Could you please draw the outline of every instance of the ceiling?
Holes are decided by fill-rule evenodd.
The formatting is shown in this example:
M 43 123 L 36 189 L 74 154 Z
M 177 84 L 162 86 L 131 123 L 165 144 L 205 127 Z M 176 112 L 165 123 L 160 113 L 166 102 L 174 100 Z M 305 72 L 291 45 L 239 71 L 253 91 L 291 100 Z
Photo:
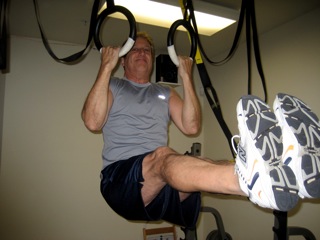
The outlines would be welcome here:
M 90 18 L 92 5 L 94 0 L 37 0 L 39 8 L 42 25 L 49 40 L 56 41 L 79 44 L 85 44 L 88 37 Z M 314 9 L 320 7 L 320 0 L 255 0 L 255 6 L 258 30 L 260 34 L 269 31 Z M 40 38 L 40 34 L 35 15 L 33 0 L 9 0 L 9 33 L 12 35 L 35 38 Z M 233 40 L 237 25 L 236 23 L 210 37 L 205 36 L 201 36 L 201 41 L 208 56 L 213 56 L 230 48 Z M 121 45 L 128 38 L 129 27 L 126 21 L 113 19 L 110 18 L 102 29 L 103 33 L 103 45 Z M 156 48 L 156 53 L 164 53 L 166 50 L 166 45 L 168 29 L 138 23 L 138 30 L 147 31 L 153 36 Z M 239 10 L 241 5 L 241 0 L 201 0 L 212 3 Z M 183 38 L 175 40 L 175 46 L 178 54 L 184 54 L 184 51 L 189 51 L 190 47 L 188 39 Z M 177 33 L 183 35 L 187 36 L 187 34 Z

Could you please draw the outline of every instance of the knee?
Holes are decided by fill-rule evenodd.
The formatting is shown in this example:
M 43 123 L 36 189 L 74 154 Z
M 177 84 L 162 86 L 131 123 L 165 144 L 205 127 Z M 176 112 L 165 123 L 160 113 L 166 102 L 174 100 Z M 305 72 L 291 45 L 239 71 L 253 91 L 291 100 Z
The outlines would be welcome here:
M 169 170 L 167 169 L 171 169 L 171 165 L 175 162 L 171 160 L 181 154 L 178 153 L 174 150 L 169 147 L 158 147 L 154 152 L 154 157 L 153 161 L 156 166 L 157 166 L 159 171 L 163 173 L 165 173 Z
M 166 159 L 171 155 L 177 154 L 178 153 L 169 147 L 165 146 L 162 147 L 158 147 L 153 153 L 153 158 L 156 160 L 162 160 Z
M 177 154 L 174 150 L 169 147 L 165 146 L 161 147 L 159 147 L 145 158 L 145 164 L 152 168 L 160 170 L 161 169 L 164 167 L 165 163 L 170 157 L 171 156 Z

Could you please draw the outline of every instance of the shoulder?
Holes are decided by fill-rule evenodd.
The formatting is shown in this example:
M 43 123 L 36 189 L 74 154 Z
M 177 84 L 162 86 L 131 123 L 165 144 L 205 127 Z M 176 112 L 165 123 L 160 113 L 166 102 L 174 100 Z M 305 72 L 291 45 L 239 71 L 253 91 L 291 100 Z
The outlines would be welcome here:
M 125 79 L 117 77 L 112 77 L 110 80 L 110 85 L 111 91 L 116 91 L 127 86 L 128 85 L 128 81 L 125 80 Z
M 169 86 L 163 85 L 156 83 L 151 83 L 152 88 L 155 89 L 157 89 L 155 90 L 164 94 L 169 97 L 171 95 L 171 91 L 174 89 Z
M 123 80 L 117 77 L 112 77 L 110 80 L 110 85 L 114 86 L 118 86 L 117 85 L 121 84 L 122 81 L 120 80 Z

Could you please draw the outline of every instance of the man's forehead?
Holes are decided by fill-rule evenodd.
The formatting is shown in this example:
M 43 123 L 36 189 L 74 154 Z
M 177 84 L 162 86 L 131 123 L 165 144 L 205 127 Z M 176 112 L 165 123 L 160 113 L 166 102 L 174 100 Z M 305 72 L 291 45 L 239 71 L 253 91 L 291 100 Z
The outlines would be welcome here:
M 134 45 L 142 45 L 151 46 L 147 39 L 146 39 L 142 37 L 138 37 L 136 40 Z

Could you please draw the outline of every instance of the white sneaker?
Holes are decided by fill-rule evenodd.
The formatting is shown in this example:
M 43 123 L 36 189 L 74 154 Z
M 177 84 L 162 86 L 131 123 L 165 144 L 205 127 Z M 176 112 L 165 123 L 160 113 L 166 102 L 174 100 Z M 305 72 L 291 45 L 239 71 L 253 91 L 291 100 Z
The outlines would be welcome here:
M 241 189 L 249 198 L 252 202 L 262 207 L 274 209 L 282 211 L 287 211 L 295 207 L 299 199 L 298 192 L 298 187 L 295 176 L 291 169 L 281 162 L 281 158 L 283 149 L 282 142 L 282 132 L 278 124 L 276 117 L 267 104 L 257 97 L 253 96 L 246 96 L 241 98 L 237 106 L 237 112 L 238 126 L 240 134 L 240 140 L 237 153 L 235 169 L 238 175 Z
M 320 123 L 318 118 L 304 102 L 297 98 L 286 94 L 281 93 L 276 96 L 274 103 L 274 110 L 279 123 L 282 128 L 284 152 L 282 161 L 292 169 L 296 176 L 299 187 L 299 196 L 303 198 L 305 197 L 312 198 L 320 198 Z

